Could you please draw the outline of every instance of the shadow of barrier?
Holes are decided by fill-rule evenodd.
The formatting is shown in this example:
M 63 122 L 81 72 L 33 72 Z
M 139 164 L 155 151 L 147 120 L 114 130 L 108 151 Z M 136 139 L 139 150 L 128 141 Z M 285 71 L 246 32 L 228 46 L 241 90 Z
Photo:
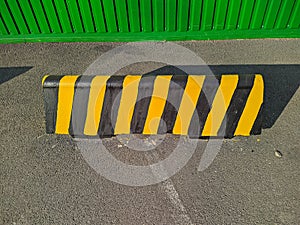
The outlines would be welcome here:
M 3 83 L 8 81 L 24 73 L 33 68 L 34 67 L 0 67 L 0 86 Z

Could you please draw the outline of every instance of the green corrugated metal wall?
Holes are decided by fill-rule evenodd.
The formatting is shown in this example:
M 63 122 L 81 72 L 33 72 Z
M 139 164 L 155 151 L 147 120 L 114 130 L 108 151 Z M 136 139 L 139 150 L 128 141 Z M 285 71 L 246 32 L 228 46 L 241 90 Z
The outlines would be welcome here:
M 129 41 L 152 40 L 185 40 L 218 39 L 290 37 L 300 37 L 300 0 L 0 0 L 0 43 L 45 41 L 49 42 L 56 41 Z

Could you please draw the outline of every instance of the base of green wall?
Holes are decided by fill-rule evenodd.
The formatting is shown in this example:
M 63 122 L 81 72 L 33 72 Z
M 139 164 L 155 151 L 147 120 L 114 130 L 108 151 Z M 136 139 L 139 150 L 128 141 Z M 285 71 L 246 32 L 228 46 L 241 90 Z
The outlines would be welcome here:
M 156 32 L 126 33 L 79 33 L 61 34 L 63 33 L 41 34 L 15 35 L 0 36 L 0 43 L 15 43 L 38 42 L 124 42 L 147 41 L 174 41 L 197 40 L 215 40 L 238 39 L 272 38 L 300 38 L 300 29 L 279 29 L 277 30 L 223 30 L 203 31 L 173 32 Z

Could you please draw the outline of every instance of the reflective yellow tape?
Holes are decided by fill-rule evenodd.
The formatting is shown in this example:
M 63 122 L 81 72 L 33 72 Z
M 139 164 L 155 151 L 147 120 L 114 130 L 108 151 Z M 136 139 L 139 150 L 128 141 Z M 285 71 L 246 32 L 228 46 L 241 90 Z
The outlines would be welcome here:
M 264 86 L 262 75 L 257 74 L 255 77 L 253 86 L 248 98 L 242 114 L 235 131 L 234 135 L 238 135 L 249 136 L 253 125 L 258 115 L 261 106 L 263 102 L 263 98 Z
M 143 134 L 157 134 L 158 129 L 160 122 L 161 117 L 165 106 L 168 94 L 170 82 L 172 76 L 157 76 L 154 83 L 154 87 L 151 100 L 150 103 L 147 116 L 144 127 Z
M 221 82 L 216 94 L 213 102 L 212 107 L 209 113 L 205 124 L 202 132 L 202 136 L 217 136 L 218 131 L 221 125 L 234 92 L 237 86 L 238 82 L 238 75 L 223 75 L 221 78 Z
M 49 75 L 45 75 L 42 79 L 42 85 L 44 85 L 44 81 L 48 78 L 46 77 L 49 77 Z
M 196 106 L 205 78 L 205 76 L 194 76 L 190 75 L 187 82 L 183 96 L 181 102 L 176 119 L 173 130 L 173 134 L 176 134 L 187 135 L 191 119 L 195 110 Z
M 69 132 L 69 127 L 72 109 L 73 100 L 74 94 L 74 89 L 75 83 L 76 81 L 79 76 L 64 76 L 60 81 L 59 85 L 58 96 L 57 111 L 56 128 L 55 133 L 60 134 L 68 134 Z
M 97 135 L 101 116 L 106 88 L 106 83 L 110 76 L 96 76 L 92 81 L 91 83 L 89 96 L 87 113 L 84 131 L 85 136 L 86 135 Z
M 114 130 L 114 134 L 128 134 L 130 133 L 130 129 L 131 121 L 133 114 L 136 101 L 138 95 L 138 91 L 139 83 L 141 76 L 133 76 L 129 75 L 125 77 L 123 84 L 122 94 L 116 122 Z

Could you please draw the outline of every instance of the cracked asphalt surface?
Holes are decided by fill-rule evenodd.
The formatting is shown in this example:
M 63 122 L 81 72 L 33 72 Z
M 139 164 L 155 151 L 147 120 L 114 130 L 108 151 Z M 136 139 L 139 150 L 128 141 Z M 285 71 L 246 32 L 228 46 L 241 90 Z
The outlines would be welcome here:
M 197 53 L 215 72 L 257 72 L 263 74 L 266 85 L 266 96 L 263 131 L 261 135 L 246 137 L 238 137 L 224 140 L 220 152 L 208 169 L 202 172 L 196 171 L 208 140 L 199 140 L 195 153 L 185 167 L 167 181 L 158 184 L 142 187 L 133 187 L 121 185 L 108 180 L 94 171 L 84 159 L 75 141 L 69 136 L 45 135 L 44 109 L 41 82 L 44 74 L 81 74 L 101 55 L 123 43 L 40 43 L 0 45 L 0 136 L 0 179 L 0 224 L 189 224 L 261 224 L 265 225 L 300 224 L 300 143 L 300 120 L 299 116 L 300 102 L 300 39 L 267 39 L 260 40 L 204 41 L 176 42 Z M 140 152 L 132 152 L 116 137 L 103 140 L 104 145 L 120 160 L 130 163 L 148 163 L 149 159 Z M 165 158 L 177 144 L 178 136 L 167 135 L 165 141 L 156 148 L 160 158 Z M 150 62 L 133 66 L 118 72 L 145 73 L 158 69 L 164 65 Z M 276 149 L 282 153 L 282 158 L 275 156 Z

